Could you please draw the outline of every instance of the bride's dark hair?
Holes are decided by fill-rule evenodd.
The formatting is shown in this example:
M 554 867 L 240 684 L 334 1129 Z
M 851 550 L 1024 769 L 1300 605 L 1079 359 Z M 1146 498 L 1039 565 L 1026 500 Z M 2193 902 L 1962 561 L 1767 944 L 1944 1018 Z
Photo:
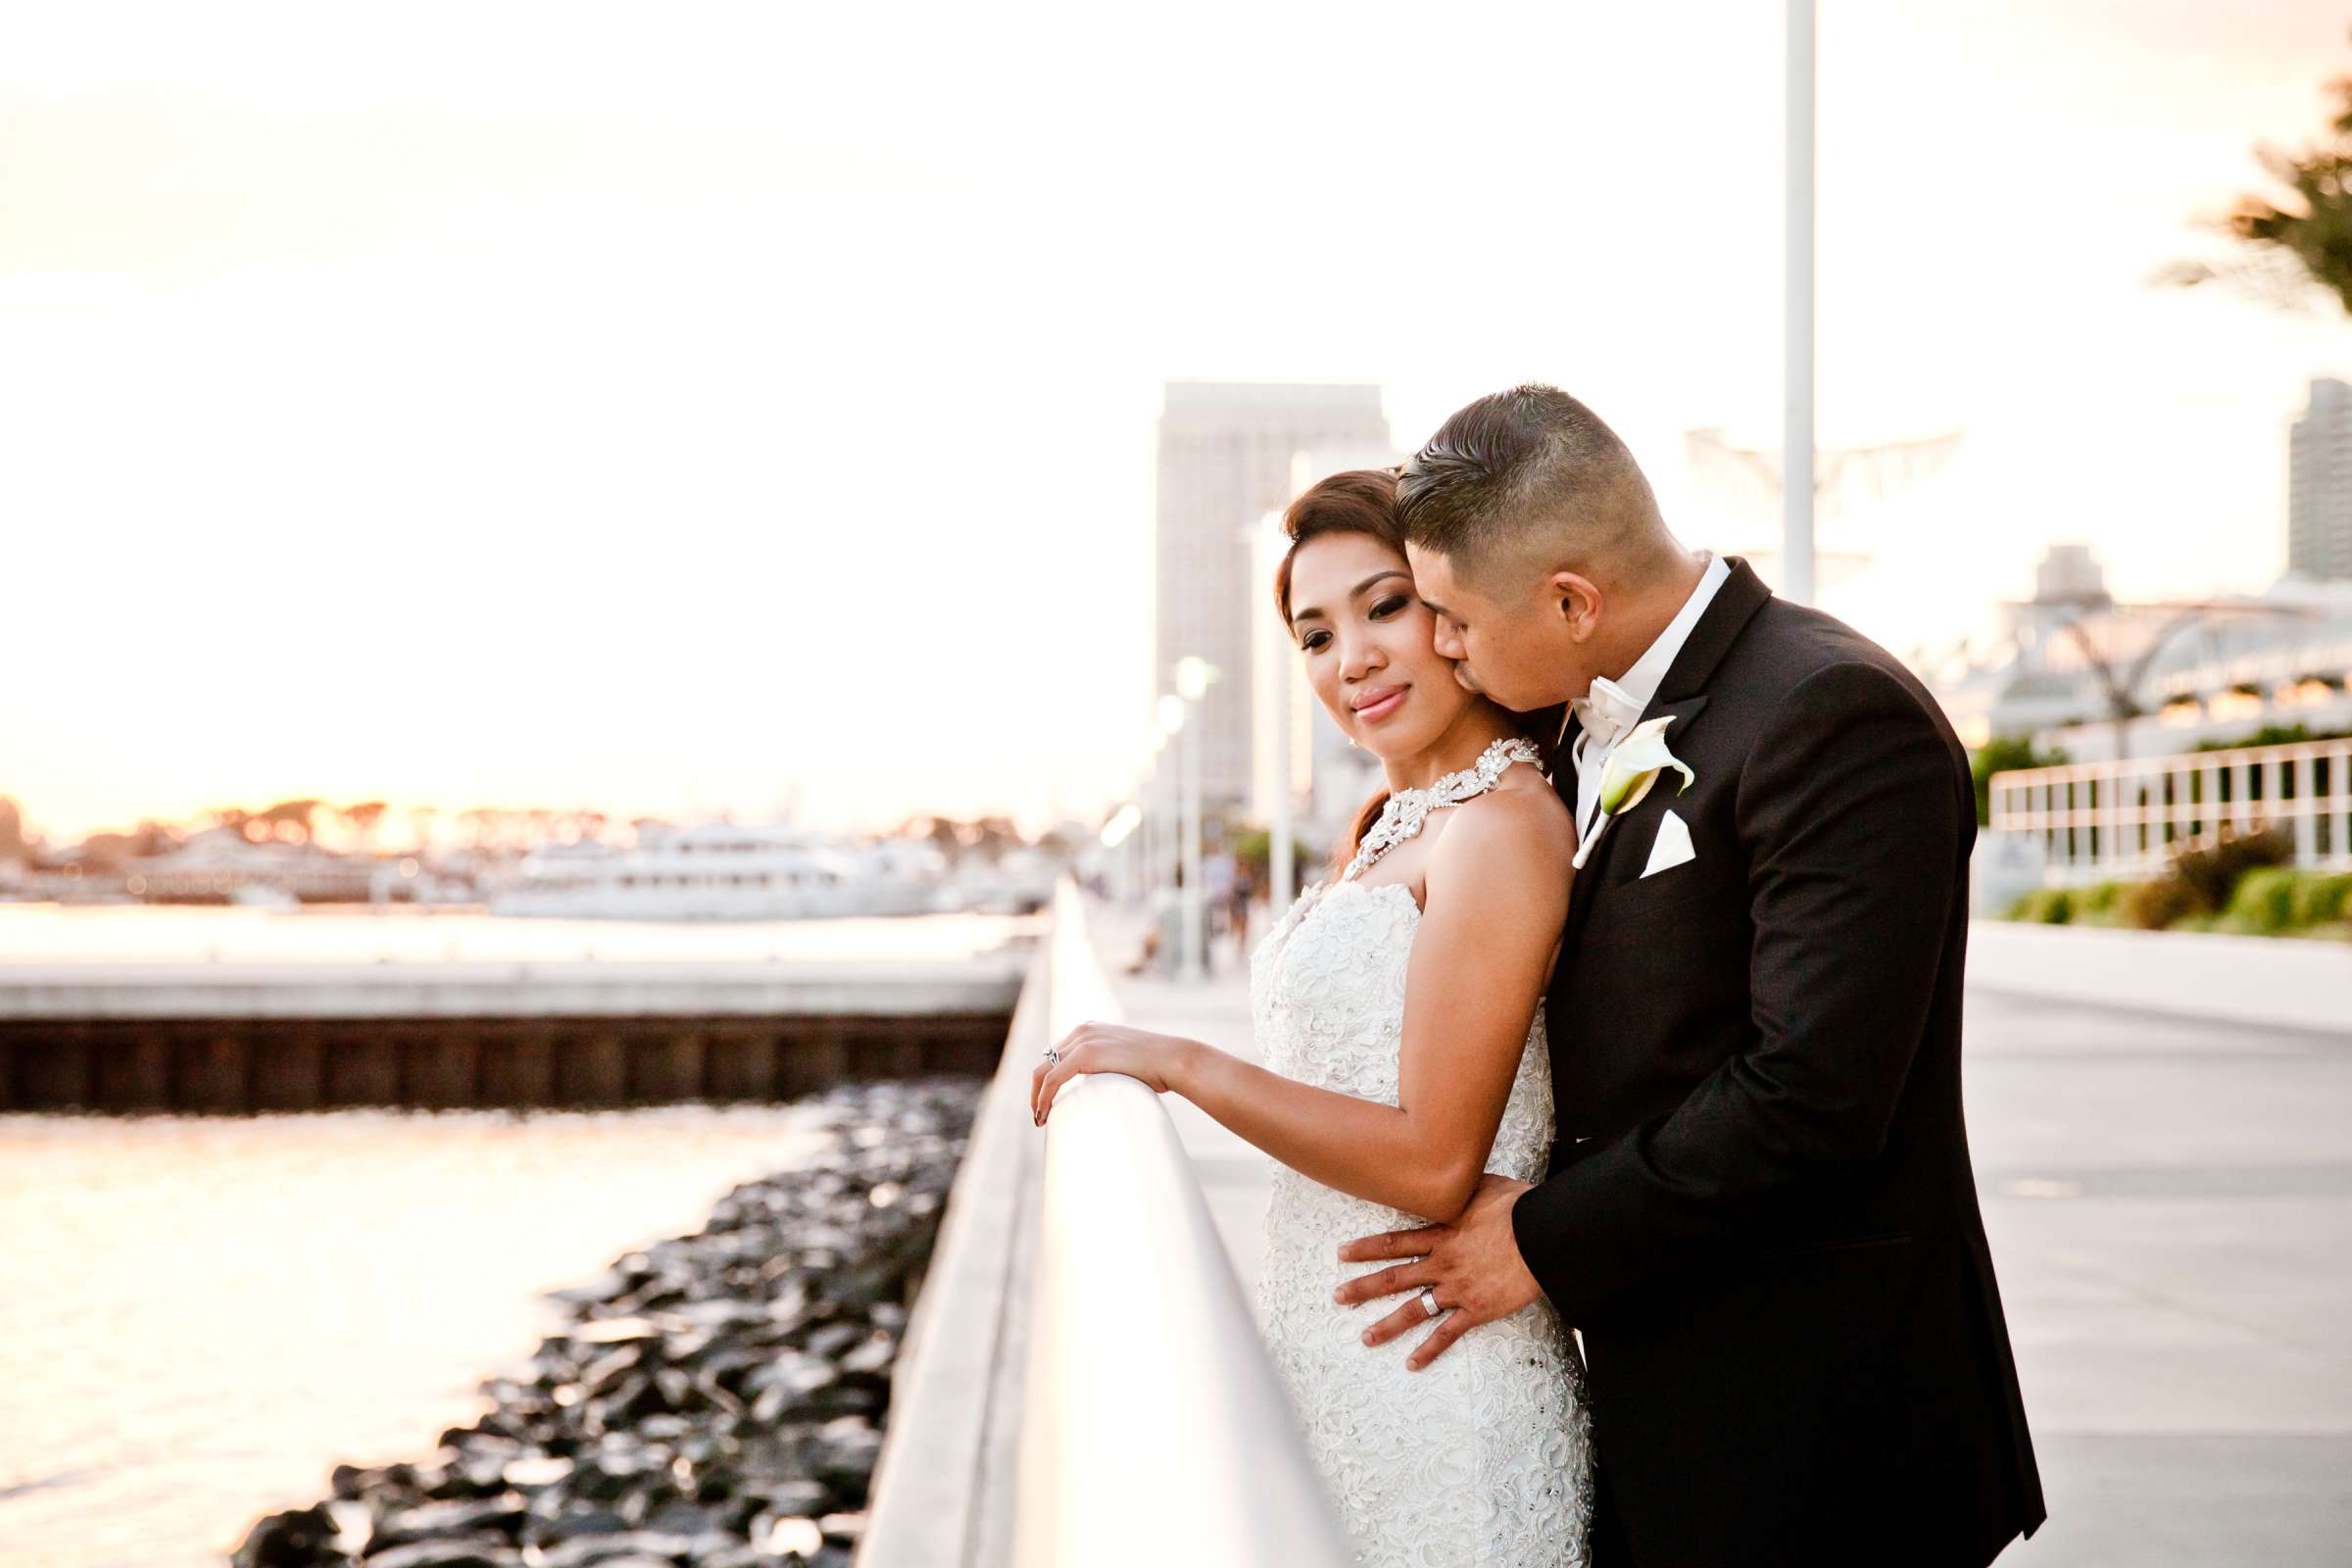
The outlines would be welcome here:
M 1406 560 L 1405 538 L 1396 508 L 1400 467 L 1343 470 L 1319 481 L 1298 495 L 1284 513 L 1281 527 L 1290 544 L 1275 571 L 1273 595 L 1286 626 L 1291 626 L 1291 588 L 1294 559 L 1304 544 L 1325 535 L 1354 533 L 1373 537 Z M 1392 793 L 1386 787 L 1376 791 L 1359 811 L 1344 843 L 1335 850 L 1331 874 L 1336 878 L 1353 858 L 1363 835 L 1377 821 Z

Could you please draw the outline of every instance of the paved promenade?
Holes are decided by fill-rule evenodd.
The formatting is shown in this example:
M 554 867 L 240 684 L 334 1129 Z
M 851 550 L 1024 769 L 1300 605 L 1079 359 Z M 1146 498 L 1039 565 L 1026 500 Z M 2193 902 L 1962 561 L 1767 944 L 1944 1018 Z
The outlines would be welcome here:
M 1975 993 L 1968 1017 L 1967 1087 L 1972 1148 L 2052 1516 L 2039 1534 L 2002 1557 L 2024 1568 L 2155 1568 L 2256 1563 L 2282 1568 L 2352 1562 L 2352 1034 L 2288 1031 Z M 1138 928 L 1097 906 L 1097 939 L 1129 1021 L 1249 1051 L 1247 995 L 1230 946 L 1206 987 L 1123 976 Z M 1172 1096 L 1168 1102 L 1246 1286 L 1253 1277 L 1265 1198 L 1264 1157 Z

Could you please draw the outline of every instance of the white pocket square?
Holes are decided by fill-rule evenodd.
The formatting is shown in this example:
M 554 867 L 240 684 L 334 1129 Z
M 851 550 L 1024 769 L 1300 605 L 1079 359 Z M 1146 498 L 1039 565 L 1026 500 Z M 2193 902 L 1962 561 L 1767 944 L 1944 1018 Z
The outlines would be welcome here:
M 1642 874 L 1645 878 L 1693 859 L 1694 853 L 1687 823 L 1674 811 L 1668 808 L 1661 818 L 1650 854 Z

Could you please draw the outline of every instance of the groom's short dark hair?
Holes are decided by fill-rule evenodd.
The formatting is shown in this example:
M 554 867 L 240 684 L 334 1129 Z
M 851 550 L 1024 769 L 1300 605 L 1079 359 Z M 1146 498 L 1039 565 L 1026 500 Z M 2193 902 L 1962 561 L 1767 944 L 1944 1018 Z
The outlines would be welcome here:
M 1564 559 L 1585 569 L 1601 561 L 1637 578 L 1671 558 L 1674 547 L 1645 477 L 1618 435 L 1585 405 L 1557 387 L 1531 382 L 1479 399 L 1453 414 L 1403 467 L 1396 491 L 1397 516 L 1406 540 L 1445 556 L 1456 570 L 1475 575 L 1497 557 Z

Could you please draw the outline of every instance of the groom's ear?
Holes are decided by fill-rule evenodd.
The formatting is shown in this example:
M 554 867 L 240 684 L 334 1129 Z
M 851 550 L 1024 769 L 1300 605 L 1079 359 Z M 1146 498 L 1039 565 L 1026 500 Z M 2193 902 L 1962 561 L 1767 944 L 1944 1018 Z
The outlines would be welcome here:
M 1583 643 L 1597 631 L 1604 609 L 1604 598 L 1598 586 L 1584 575 L 1562 569 L 1551 573 L 1547 587 L 1547 595 L 1555 604 L 1564 629 L 1573 640 Z

